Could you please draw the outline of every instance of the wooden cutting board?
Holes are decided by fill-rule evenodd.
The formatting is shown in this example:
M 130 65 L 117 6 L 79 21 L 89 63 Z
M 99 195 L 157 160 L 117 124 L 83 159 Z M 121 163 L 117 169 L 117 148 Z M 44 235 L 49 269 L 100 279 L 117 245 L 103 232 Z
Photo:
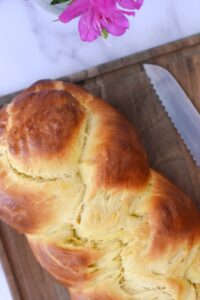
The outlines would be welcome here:
M 83 86 L 93 94 L 101 97 L 113 105 L 123 113 L 133 124 L 137 129 L 139 133 L 143 144 L 149 156 L 151 166 L 165 175 L 184 191 L 190 195 L 195 201 L 200 203 L 200 170 L 195 165 L 186 148 L 166 114 L 155 94 L 143 69 L 143 63 L 154 63 L 162 66 L 166 68 L 174 75 L 185 90 L 193 103 L 200 112 L 200 34 L 191 37 L 134 55 L 106 64 L 96 67 L 62 79 L 66 81 L 75 82 Z M 20 235 L 3 223 L 0 223 L 0 254 L 8 279 L 13 294 L 14 300 L 65 300 L 69 299 L 67 290 L 54 281 L 52 277 L 42 270 L 34 258 L 31 252 L 24 236 Z M 1 99 L 1 104 L 9 102 L 15 95 L 10 95 Z

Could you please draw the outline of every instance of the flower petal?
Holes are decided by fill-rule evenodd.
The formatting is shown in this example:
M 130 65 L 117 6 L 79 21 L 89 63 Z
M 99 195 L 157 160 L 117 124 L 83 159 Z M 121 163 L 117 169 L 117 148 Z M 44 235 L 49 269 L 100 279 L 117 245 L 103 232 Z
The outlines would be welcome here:
M 69 5 L 67 7 L 61 14 L 59 17 L 59 20 L 64 23 L 66 23 L 79 16 L 85 12 L 87 10 L 88 6 L 88 0 L 75 0 Z
M 102 24 L 105 29 L 110 33 L 115 36 L 119 36 L 125 33 L 126 29 L 130 28 L 129 27 L 129 22 L 127 18 L 119 11 L 117 11 L 109 18 L 110 19 L 102 20 Z
M 116 0 L 90 0 L 92 6 L 100 13 L 105 16 L 108 16 L 115 11 L 116 7 Z
M 125 15 L 135 15 L 134 9 L 139 9 L 142 5 L 145 0 L 73 0 L 71 4 L 67 6 L 67 7 L 59 17 L 60 21 L 66 23 L 77 17 L 81 16 L 79 23 L 79 31 L 82 41 L 92 41 L 101 35 L 103 29 L 116 36 L 123 34 L 129 26 L 129 22 Z M 126 9 L 119 9 L 118 5 Z
M 89 42 L 93 41 L 98 38 L 101 34 L 101 30 L 100 19 L 99 21 L 98 16 L 95 12 L 94 9 L 92 9 L 86 13 L 82 15 L 79 21 L 79 32 L 80 36 L 83 41 L 87 41 Z
M 145 0 L 117 0 L 117 1 L 121 7 L 129 9 L 140 9 L 140 8 L 142 5 L 144 1 Z

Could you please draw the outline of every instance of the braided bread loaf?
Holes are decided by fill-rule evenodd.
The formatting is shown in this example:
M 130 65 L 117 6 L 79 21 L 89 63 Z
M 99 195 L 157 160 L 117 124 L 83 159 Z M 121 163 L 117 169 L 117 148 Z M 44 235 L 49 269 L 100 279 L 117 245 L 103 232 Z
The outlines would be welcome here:
M 191 200 L 161 175 L 150 169 L 146 155 L 131 124 L 113 108 L 101 100 L 94 97 L 79 87 L 57 81 L 40 81 L 16 97 L 13 102 L 0 111 L 0 218 L 20 232 L 24 232 L 39 263 L 59 281 L 70 289 L 72 300 L 195 300 L 200 299 L 200 214 Z

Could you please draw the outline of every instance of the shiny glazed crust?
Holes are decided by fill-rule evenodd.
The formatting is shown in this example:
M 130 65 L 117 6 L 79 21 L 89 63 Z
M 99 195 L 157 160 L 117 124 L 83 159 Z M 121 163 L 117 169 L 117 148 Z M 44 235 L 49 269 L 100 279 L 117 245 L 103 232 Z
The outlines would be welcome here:
M 12 103 L 0 110 L 0 217 L 11 226 L 26 234 L 32 249 L 40 264 L 59 281 L 70 289 L 72 300 L 196 300 L 200 299 L 200 213 L 191 200 L 165 178 L 149 168 L 147 156 L 132 125 L 110 105 L 91 95 L 78 86 L 57 81 L 42 81 L 35 84 L 15 98 Z

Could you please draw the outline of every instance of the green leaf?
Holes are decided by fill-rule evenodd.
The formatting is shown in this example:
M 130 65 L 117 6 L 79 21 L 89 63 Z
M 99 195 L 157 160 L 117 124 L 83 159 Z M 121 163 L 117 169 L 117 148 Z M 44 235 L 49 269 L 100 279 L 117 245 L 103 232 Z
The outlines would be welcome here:
M 52 0 L 50 4 L 53 5 L 55 5 L 63 3 L 68 3 L 72 1 L 70 0 Z
M 107 39 L 109 35 L 108 31 L 106 29 L 102 29 L 102 30 L 101 34 L 102 38 Z

